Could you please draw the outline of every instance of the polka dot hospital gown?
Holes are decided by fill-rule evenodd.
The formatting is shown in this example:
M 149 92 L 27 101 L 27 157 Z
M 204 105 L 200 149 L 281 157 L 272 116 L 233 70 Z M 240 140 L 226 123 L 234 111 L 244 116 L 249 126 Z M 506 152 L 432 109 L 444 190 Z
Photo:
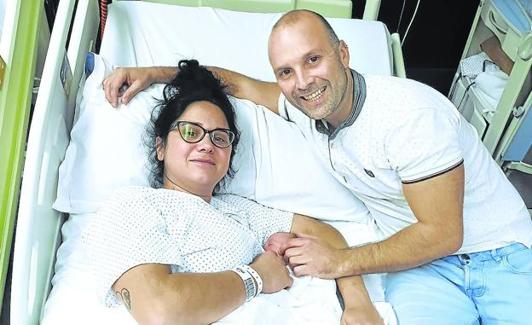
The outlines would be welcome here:
M 272 209 L 238 196 L 230 195 L 222 195 L 213 197 L 210 204 L 196 196 L 178 191 L 143 187 L 128 187 L 117 191 L 97 215 L 83 234 L 82 241 L 87 253 L 89 267 L 94 278 L 97 291 L 108 306 L 114 306 L 120 303 L 113 293 L 111 286 L 124 272 L 137 265 L 151 263 L 170 265 L 172 272 L 216 272 L 230 269 L 238 265 L 251 263 L 254 258 L 263 252 L 262 246 L 270 235 L 276 232 L 290 231 L 293 214 L 286 212 Z

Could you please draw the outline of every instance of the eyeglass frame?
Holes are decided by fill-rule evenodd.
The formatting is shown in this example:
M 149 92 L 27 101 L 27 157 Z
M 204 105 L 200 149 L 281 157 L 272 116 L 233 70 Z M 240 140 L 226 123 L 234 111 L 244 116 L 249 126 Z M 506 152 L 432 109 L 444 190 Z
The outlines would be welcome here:
M 187 143 L 192 143 L 190 144 L 201 142 L 207 133 L 209 135 L 209 139 L 214 146 L 221 149 L 229 148 L 233 143 L 236 137 L 236 135 L 232 130 L 224 128 L 217 128 L 210 130 L 208 130 L 201 126 L 199 123 L 181 120 L 173 122 L 170 127 L 170 131 L 178 131 L 179 135 L 180 135 L 181 139 Z M 191 124 L 200 128 L 203 132 L 202 136 L 196 141 L 190 141 L 185 139 L 180 131 L 179 126 L 184 123 Z M 213 139 L 213 131 L 225 131 L 229 136 L 230 140 L 228 145 L 224 147 L 217 145 Z

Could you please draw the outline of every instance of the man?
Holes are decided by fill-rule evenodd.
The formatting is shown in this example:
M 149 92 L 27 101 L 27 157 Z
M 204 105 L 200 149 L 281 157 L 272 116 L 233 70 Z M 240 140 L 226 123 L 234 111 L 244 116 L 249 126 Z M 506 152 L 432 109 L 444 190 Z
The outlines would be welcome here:
M 501 322 L 516 324 L 528 323 L 527 311 L 532 302 L 532 222 L 522 199 L 484 148 L 472 126 L 467 123 L 445 97 L 428 87 L 411 80 L 376 76 L 363 76 L 349 69 L 349 50 L 322 17 L 310 11 L 299 10 L 286 13 L 273 27 L 269 42 L 269 58 L 278 83 L 261 82 L 221 68 L 210 67 L 228 86 L 232 95 L 250 99 L 267 107 L 297 125 L 320 157 L 326 161 L 332 174 L 366 204 L 386 238 L 380 242 L 342 250 L 327 247 L 310 238 L 293 238 L 286 253 L 296 274 L 333 278 L 377 272 L 389 272 L 386 285 L 386 298 L 394 305 L 400 324 L 487 324 Z M 129 87 L 121 98 L 126 102 L 137 92 L 152 83 L 170 79 L 176 72 L 175 68 L 118 69 L 104 84 L 107 98 L 116 107 L 119 89 L 125 82 Z

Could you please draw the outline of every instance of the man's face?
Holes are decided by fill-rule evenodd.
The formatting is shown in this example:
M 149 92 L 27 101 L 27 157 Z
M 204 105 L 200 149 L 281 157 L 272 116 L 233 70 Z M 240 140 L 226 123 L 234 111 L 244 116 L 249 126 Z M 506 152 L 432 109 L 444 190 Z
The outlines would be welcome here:
M 324 26 L 317 18 L 311 16 L 301 18 L 295 22 L 278 27 L 273 31 L 269 41 L 269 59 L 282 92 L 292 105 L 299 109 L 312 119 L 325 119 L 335 125 L 337 121 L 342 122 L 352 108 L 347 95 L 349 53 L 346 45 L 342 42 L 336 46 L 332 43 Z

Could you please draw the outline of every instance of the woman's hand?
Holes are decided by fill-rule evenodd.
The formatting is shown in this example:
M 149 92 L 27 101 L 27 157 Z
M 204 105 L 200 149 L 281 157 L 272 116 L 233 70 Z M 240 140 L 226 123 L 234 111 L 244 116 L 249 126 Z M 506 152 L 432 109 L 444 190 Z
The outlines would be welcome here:
M 360 305 L 346 306 L 343 312 L 341 320 L 341 325 L 384 325 L 384 322 L 375 308 L 373 304 L 364 304 Z
M 272 293 L 277 292 L 292 285 L 293 280 L 290 276 L 287 268 L 282 258 L 273 252 L 269 251 L 264 253 L 256 258 L 250 266 L 261 276 L 263 283 L 263 288 L 262 292 L 267 293 Z

